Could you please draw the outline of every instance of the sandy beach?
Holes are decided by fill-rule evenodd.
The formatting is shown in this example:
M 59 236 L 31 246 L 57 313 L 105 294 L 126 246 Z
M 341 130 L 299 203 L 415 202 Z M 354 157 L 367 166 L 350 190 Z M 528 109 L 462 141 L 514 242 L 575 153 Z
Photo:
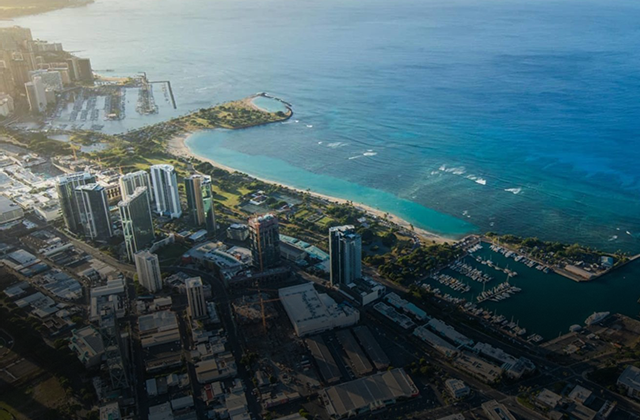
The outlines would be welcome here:
M 169 140 L 166 148 L 167 152 L 173 155 L 186 158 L 192 158 L 208 162 L 214 166 L 232 172 L 242 172 L 254 178 L 267 183 L 278 185 L 285 188 L 303 193 L 308 193 L 316 197 L 321 198 L 334 203 L 343 204 L 349 202 L 350 200 L 335 197 L 294 187 L 283 183 L 267 179 L 227 166 L 208 158 L 193 153 L 184 142 L 194 133 L 185 133 Z M 352 202 L 354 206 L 378 218 L 384 219 L 385 218 L 391 222 L 407 229 L 411 231 L 411 223 L 397 216 L 358 202 Z M 413 231 L 420 236 L 424 243 L 433 242 L 438 243 L 455 242 L 454 238 L 447 238 L 414 226 Z

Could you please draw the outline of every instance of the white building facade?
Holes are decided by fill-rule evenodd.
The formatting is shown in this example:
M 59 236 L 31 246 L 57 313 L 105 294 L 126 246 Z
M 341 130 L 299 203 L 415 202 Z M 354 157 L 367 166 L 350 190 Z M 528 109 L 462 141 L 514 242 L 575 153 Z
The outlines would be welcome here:
M 181 217 L 182 212 L 179 195 L 177 176 L 175 169 L 172 165 L 161 164 L 151 166 L 151 177 L 155 202 L 156 212 L 159 214 L 171 217 L 172 219 Z

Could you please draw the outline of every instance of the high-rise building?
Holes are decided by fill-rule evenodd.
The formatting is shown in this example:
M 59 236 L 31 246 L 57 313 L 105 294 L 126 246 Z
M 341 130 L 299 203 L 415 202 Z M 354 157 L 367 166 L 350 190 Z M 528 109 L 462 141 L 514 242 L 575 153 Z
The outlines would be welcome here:
M 105 188 L 98 184 L 94 183 L 79 186 L 75 189 L 81 223 L 83 227 L 84 235 L 94 240 L 101 241 L 108 241 L 113 235 L 112 226 L 107 195 Z
M 0 93 L 0 116 L 6 117 L 12 114 L 14 110 L 14 102 L 13 98 L 9 95 L 4 93 Z
M 73 81 L 77 81 L 79 78 L 79 71 L 77 62 L 77 58 L 73 57 L 65 60 L 68 67 L 69 76 L 72 82 Z
M 77 68 L 80 73 L 76 75 L 79 80 L 85 82 L 93 82 L 94 78 L 91 64 L 90 59 L 84 58 L 77 58 L 76 63 L 77 61 Z
M 133 194 L 118 204 L 127 253 L 129 260 L 133 261 L 135 253 L 143 249 L 152 243 L 154 239 L 154 228 L 148 196 L 148 191 L 146 187 L 138 187 Z
M 33 82 L 28 82 L 24 84 L 31 112 L 37 114 L 41 114 L 45 112 L 48 104 L 47 96 L 46 91 L 46 87 L 40 77 L 34 77 Z
M 24 84 L 30 81 L 28 76 L 28 72 L 35 69 L 35 56 L 32 50 L 32 37 L 30 29 L 14 26 L 16 27 L 0 28 L 0 60 L 4 61 L 6 68 L 10 74 L 14 84 L 13 88 L 2 91 L 16 97 L 19 89 L 22 92 Z M 7 76 L 5 76 L 3 81 L 7 82 Z
M 139 283 L 149 291 L 153 293 L 162 289 L 162 280 L 159 262 L 157 255 L 147 251 L 138 251 L 134 256 L 135 264 Z
M 15 97 L 17 92 L 16 85 L 12 73 L 5 60 L 0 60 L 0 92 L 8 94 Z
M 150 193 L 151 191 L 151 184 L 149 175 L 145 170 L 141 170 L 135 172 L 129 173 L 120 177 L 119 182 L 121 192 L 123 200 L 127 198 L 133 194 L 137 188 L 142 187 L 146 187 Z M 153 201 L 153 198 L 151 194 L 147 194 L 151 201 Z
M 156 212 L 162 215 L 169 216 L 172 218 L 179 218 L 182 213 L 178 189 L 177 176 L 175 169 L 172 165 L 164 164 L 154 165 L 150 167 L 156 211 Z
M 30 29 L 17 26 L 0 28 L 0 50 L 14 51 L 26 48 L 28 42 L 34 41 Z
M 333 227 L 329 229 L 330 278 L 331 284 L 335 286 L 346 285 L 352 283 L 362 277 L 361 268 L 362 248 L 360 235 L 355 232 L 354 226 L 348 225 L 345 226 Z
M 199 226 L 206 225 L 206 229 L 211 233 L 215 233 L 215 216 L 213 204 L 213 195 L 210 176 L 197 175 L 193 175 L 185 179 L 185 189 L 187 200 L 188 209 L 194 224 Z
M 200 319 L 207 316 L 207 309 L 204 294 L 204 290 L 202 281 L 200 277 L 193 277 L 195 278 L 190 278 L 185 281 L 186 291 L 188 302 L 189 311 L 192 319 Z
M 72 174 L 64 175 L 57 178 L 56 183 L 56 188 L 58 195 L 60 206 L 65 224 L 68 230 L 77 234 L 82 233 L 82 224 L 77 196 L 75 191 L 77 187 L 88 184 L 94 184 L 96 180 L 94 176 L 87 172 L 80 172 Z
M 44 84 L 45 88 L 49 88 L 56 92 L 60 92 L 63 88 L 63 82 L 61 74 L 59 71 L 51 70 L 35 70 L 29 72 L 29 76 L 32 82 L 33 82 L 36 77 L 40 77 L 43 84 Z
M 248 223 L 251 243 L 252 260 L 253 266 L 261 271 L 279 265 L 280 261 L 279 230 L 278 218 L 271 214 L 268 214 L 250 219 Z
M 10 55 L 9 65 L 14 81 L 18 86 L 22 86 L 26 83 L 30 81 L 29 72 L 35 68 L 29 62 L 30 54 L 21 52 L 12 52 Z
M 63 47 L 61 43 L 51 43 L 47 41 L 37 40 L 30 43 L 33 48 L 34 52 L 63 52 Z

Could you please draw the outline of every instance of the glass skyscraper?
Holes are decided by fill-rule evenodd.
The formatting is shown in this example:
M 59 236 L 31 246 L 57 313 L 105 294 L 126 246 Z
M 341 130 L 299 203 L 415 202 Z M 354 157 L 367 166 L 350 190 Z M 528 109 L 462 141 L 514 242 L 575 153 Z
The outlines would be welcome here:
M 94 176 L 87 172 L 79 172 L 58 177 L 56 181 L 56 189 L 58 196 L 63 218 L 67 229 L 73 233 L 79 234 L 83 233 L 83 226 L 81 220 L 78 199 L 76 192 L 76 187 L 88 184 L 92 184 L 97 181 Z
M 135 253 L 143 249 L 152 243 L 155 237 L 150 205 L 148 197 L 148 190 L 144 187 L 138 187 L 132 195 L 118 204 L 128 258 L 133 262 Z
M 200 175 L 193 175 L 185 179 L 185 188 L 188 210 L 194 224 L 198 226 L 205 225 L 208 232 L 215 233 L 215 217 L 211 177 Z

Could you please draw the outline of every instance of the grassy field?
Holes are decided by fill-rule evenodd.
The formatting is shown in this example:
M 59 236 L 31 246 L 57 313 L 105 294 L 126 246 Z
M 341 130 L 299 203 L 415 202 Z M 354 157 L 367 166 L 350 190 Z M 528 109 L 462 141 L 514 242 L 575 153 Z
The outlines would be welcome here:
M 211 128 L 221 128 L 232 129 L 243 128 L 275 122 L 284 120 L 291 115 L 291 110 L 287 113 L 275 113 L 262 111 L 254 107 L 251 103 L 253 98 L 249 97 L 241 100 L 230 102 L 207 109 L 202 109 L 194 113 L 176 120 L 174 122 L 189 131 Z
M 48 411 L 56 409 L 66 402 L 67 399 L 65 391 L 55 377 L 51 377 L 40 382 L 33 386 L 25 386 L 2 393 L 0 397 L 0 408 L 4 408 L 8 412 L 12 414 L 19 420 L 27 420 L 46 415 Z M 0 419 L 4 419 L 3 414 L 9 419 L 11 418 L 6 412 L 0 411 Z
M 215 193 L 214 200 L 221 203 L 225 206 L 230 208 L 234 208 L 235 206 L 239 205 L 241 201 L 240 198 L 245 195 L 252 191 L 247 188 L 241 187 L 236 190 L 232 191 L 225 191 L 217 187 Z

